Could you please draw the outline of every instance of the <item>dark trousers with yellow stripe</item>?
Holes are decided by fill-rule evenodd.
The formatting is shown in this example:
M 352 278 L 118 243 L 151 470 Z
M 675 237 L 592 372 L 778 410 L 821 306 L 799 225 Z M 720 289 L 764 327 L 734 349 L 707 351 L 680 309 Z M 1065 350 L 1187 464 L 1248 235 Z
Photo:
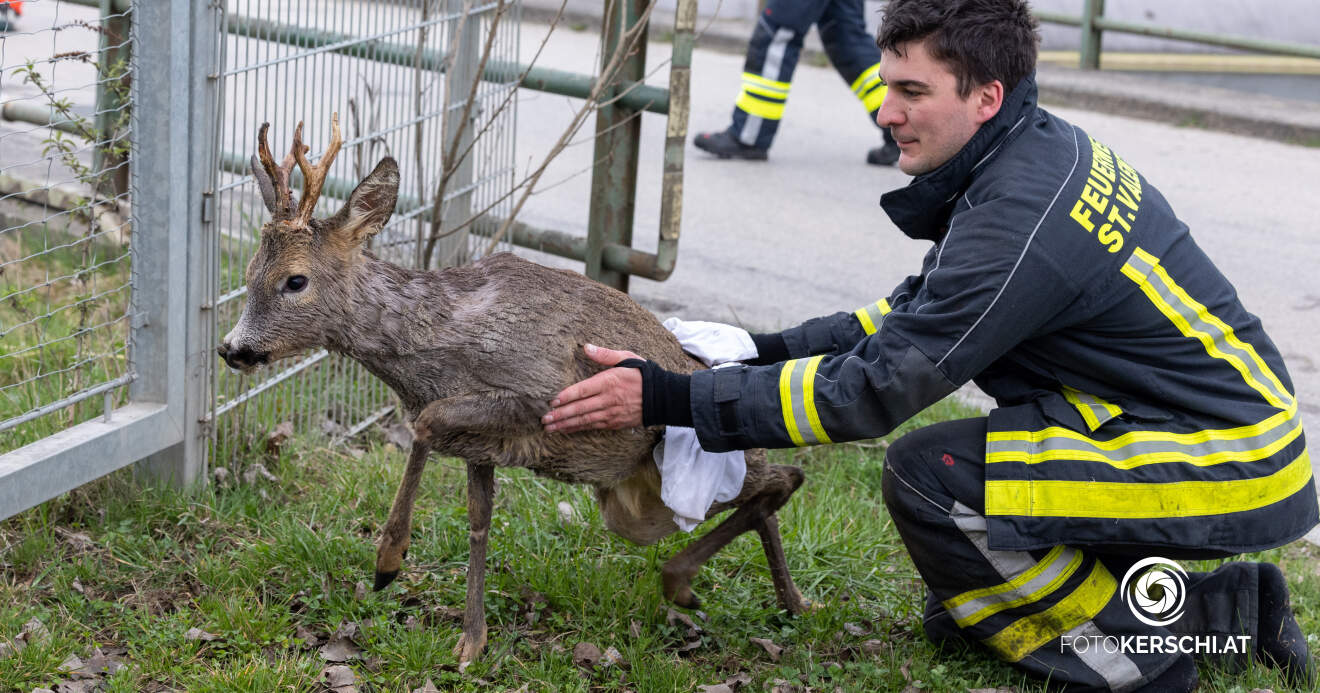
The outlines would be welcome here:
M 1248 635 L 1256 642 L 1257 611 L 1256 564 L 1230 562 L 1212 573 L 1189 573 L 1185 615 L 1167 629 L 1140 623 L 1118 595 L 1118 582 L 1134 562 L 1152 555 L 1183 559 L 1223 557 L 1223 553 L 1198 555 L 1196 551 L 1182 551 L 1176 557 L 1159 548 L 1126 546 L 1061 546 L 1039 551 L 997 551 L 989 549 L 984 508 L 986 418 L 939 423 L 908 434 L 892 444 L 887 451 L 883 487 L 887 508 L 929 590 L 925 621 L 926 634 L 936 642 L 966 641 L 986 646 L 995 655 L 1036 676 L 1058 683 L 1068 690 L 1135 691 L 1156 678 L 1186 654 L 1107 652 L 1105 647 L 1089 647 L 1080 654 L 1062 643 L 1107 636 L 1152 635 Z M 1249 655 L 1223 664 L 1240 667 Z
M 747 50 L 741 91 L 734 111 L 730 134 L 745 145 L 766 149 L 770 147 L 783 114 L 793 75 L 807 31 L 815 23 L 830 61 L 861 102 L 872 121 L 884 98 L 885 86 L 879 75 L 880 52 L 873 37 L 866 30 L 864 19 L 864 0 L 768 0 L 765 10 L 761 13 Z

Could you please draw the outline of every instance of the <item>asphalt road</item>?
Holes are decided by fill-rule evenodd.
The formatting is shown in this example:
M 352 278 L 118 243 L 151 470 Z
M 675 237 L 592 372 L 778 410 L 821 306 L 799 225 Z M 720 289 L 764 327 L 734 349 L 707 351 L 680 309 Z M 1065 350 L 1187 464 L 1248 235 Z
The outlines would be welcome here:
M 682 235 L 676 271 L 667 282 L 632 279 L 631 294 L 660 315 L 715 320 L 766 330 L 789 327 L 813 316 L 860 307 L 888 294 L 903 277 L 917 271 L 929 244 L 905 238 L 877 206 L 880 195 L 909 181 L 899 170 L 865 165 L 863 154 L 880 140 L 855 98 L 832 69 L 804 64 L 798 67 L 784 121 L 767 163 L 716 160 L 688 145 L 686 158 Z M 1202 246 L 1238 288 L 1245 306 L 1261 317 L 1288 362 L 1305 415 L 1320 421 L 1320 353 L 1315 346 L 1320 308 L 1320 203 L 1314 183 L 1320 179 L 1320 149 L 1128 118 L 1124 114 L 1050 108 L 1116 150 L 1166 196 Z M 590 186 L 591 126 L 554 163 L 521 218 L 534 225 L 584 234 Z M 724 128 L 739 87 L 742 57 L 698 49 L 692 59 L 692 132 Z M 566 124 L 577 102 L 561 97 L 523 91 L 518 108 L 519 168 L 538 162 Z M 634 245 L 653 250 L 658 217 L 664 118 L 645 115 Z M 590 73 L 597 60 L 597 38 L 593 32 L 559 31 L 545 48 L 540 64 Z M 521 44 L 525 60 L 537 48 L 545 26 L 525 24 Z M 668 44 L 651 44 L 647 55 L 654 66 L 669 54 Z M 580 269 L 580 264 L 528 253 L 546 262 Z M 664 69 L 649 81 L 663 84 Z

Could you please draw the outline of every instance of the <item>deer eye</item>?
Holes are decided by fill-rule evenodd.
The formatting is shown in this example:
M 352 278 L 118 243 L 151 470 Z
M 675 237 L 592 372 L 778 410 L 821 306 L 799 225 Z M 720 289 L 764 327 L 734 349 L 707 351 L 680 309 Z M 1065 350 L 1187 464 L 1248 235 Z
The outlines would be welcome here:
M 284 288 L 284 291 L 288 293 L 295 293 L 304 289 L 307 284 L 307 277 L 300 275 L 293 275 L 286 280 Z

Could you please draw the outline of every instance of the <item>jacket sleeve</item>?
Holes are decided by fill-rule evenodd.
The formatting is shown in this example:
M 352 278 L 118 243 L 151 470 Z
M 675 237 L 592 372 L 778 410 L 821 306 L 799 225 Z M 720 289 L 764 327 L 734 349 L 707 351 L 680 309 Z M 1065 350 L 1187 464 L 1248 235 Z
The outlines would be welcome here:
M 890 295 L 851 312 L 840 312 L 830 315 L 811 319 L 801 325 L 780 332 L 791 358 L 800 358 L 822 354 L 838 354 L 846 352 L 870 335 L 876 333 L 887 315 L 897 306 L 901 306 L 913 298 L 914 288 L 919 282 L 919 276 L 907 277 Z
M 730 367 L 693 373 L 690 394 L 694 424 L 704 450 L 719 451 L 757 447 L 784 447 L 847 441 L 881 436 L 962 385 L 1064 310 L 1080 293 L 1067 274 L 1042 252 L 1035 238 L 1040 222 L 1039 206 L 1002 197 L 956 215 L 912 296 L 884 314 L 873 333 L 865 334 L 842 353 L 799 357 L 776 365 Z M 812 331 L 823 334 L 824 324 L 810 322 L 798 328 L 798 344 L 814 345 Z M 862 320 L 856 313 L 825 318 L 835 326 L 846 319 Z

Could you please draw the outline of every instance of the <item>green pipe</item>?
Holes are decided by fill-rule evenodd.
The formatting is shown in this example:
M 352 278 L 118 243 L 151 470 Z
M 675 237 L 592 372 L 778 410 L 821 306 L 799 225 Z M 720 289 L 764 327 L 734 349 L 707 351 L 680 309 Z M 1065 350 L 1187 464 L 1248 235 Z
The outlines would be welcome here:
M 9 102 L 0 107 L 0 117 L 6 120 L 26 122 L 51 128 L 77 136 L 82 137 L 84 133 L 69 119 L 61 116 L 50 108 L 27 102 Z
M 413 68 L 417 54 L 414 47 L 384 41 L 354 42 L 357 36 L 305 28 L 259 19 L 233 15 L 227 18 L 227 33 L 239 36 L 294 45 L 306 49 L 318 48 L 350 42 L 331 51 L 339 54 Z M 506 83 L 516 81 L 519 75 L 526 73 L 521 86 L 540 91 L 578 98 L 587 98 L 596 84 L 592 76 L 504 61 L 489 61 L 481 77 L 487 81 Z M 617 87 L 616 93 L 627 91 L 617 102 L 631 109 L 662 114 L 668 113 L 669 99 L 667 90 L 633 81 L 624 81 Z M 421 55 L 420 64 L 424 70 L 444 71 L 447 56 L 444 52 L 426 51 Z M 609 98 L 613 94 L 603 93 L 601 98 Z
M 518 246 L 583 262 L 586 256 L 586 238 L 557 230 L 541 229 L 515 221 L 506 233 L 508 240 Z M 665 277 L 654 277 L 655 255 L 615 244 L 605 246 L 603 257 L 604 265 L 613 270 L 660 280 Z M 341 200 L 347 199 L 357 182 L 337 177 L 327 177 L 322 190 L 323 196 Z M 221 157 L 221 169 L 236 175 L 250 175 L 250 158 L 233 152 L 224 152 Z M 470 231 L 478 236 L 491 237 L 497 232 L 503 220 L 486 214 L 471 224 Z M 415 197 L 401 193 L 395 208 L 395 214 L 404 214 L 415 211 L 421 206 Z M 291 175 L 290 186 L 301 185 L 301 174 L 296 168 Z M 428 208 L 419 215 L 422 220 L 429 222 L 432 211 Z
M 1312 46 L 1244 37 L 1218 35 L 1194 31 L 1161 27 L 1149 24 L 1129 22 L 1102 17 L 1097 17 L 1094 24 L 1098 29 L 1198 43 L 1261 53 L 1293 56 L 1320 59 L 1320 46 Z

